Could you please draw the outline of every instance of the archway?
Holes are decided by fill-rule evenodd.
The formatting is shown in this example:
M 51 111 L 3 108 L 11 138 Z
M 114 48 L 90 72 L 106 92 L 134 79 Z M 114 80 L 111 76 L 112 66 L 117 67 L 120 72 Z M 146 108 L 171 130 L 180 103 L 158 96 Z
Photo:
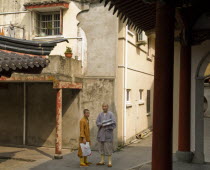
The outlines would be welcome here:
M 204 100 L 205 102 L 204 95 L 204 81 L 208 79 L 209 79 L 210 75 L 210 64 L 209 66 L 210 60 L 210 52 L 208 52 L 205 56 L 204 55 L 198 65 L 196 73 L 195 82 L 196 82 L 195 87 L 195 132 L 195 151 L 194 160 L 192 160 L 196 163 L 204 163 L 206 161 L 210 161 L 209 159 L 206 160 L 204 154 L 204 151 L 207 146 L 204 145 L 204 134 L 206 126 L 209 120 L 204 120 L 206 119 L 204 116 Z

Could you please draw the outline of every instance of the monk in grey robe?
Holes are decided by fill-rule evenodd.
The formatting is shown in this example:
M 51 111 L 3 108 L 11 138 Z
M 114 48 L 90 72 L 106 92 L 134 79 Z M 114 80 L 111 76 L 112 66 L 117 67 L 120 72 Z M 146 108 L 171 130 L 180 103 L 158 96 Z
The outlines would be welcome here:
M 98 130 L 97 139 L 99 143 L 99 151 L 101 155 L 101 161 L 96 165 L 105 165 L 104 157 L 107 156 L 108 156 L 108 167 L 112 167 L 112 156 L 111 158 L 113 151 L 113 131 L 116 127 L 116 122 L 114 114 L 110 111 L 108 111 L 108 104 L 103 104 L 102 106 L 103 112 L 99 114 L 96 121 L 96 125 L 98 126 Z

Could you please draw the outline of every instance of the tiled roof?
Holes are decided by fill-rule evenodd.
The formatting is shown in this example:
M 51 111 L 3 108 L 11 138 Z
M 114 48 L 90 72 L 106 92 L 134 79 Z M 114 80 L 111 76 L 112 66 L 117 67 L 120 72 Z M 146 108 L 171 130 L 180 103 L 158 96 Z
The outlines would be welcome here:
M 0 78 L 2 75 L 5 76 L 10 77 L 13 72 L 22 73 L 34 74 L 38 74 L 41 73 L 42 69 L 46 67 L 50 62 L 45 56 L 50 54 L 50 53 L 53 49 L 59 42 L 68 41 L 67 39 L 63 39 L 52 41 L 44 42 L 25 40 L 8 37 L 4 36 L 0 36 Z
M 44 1 L 36 2 L 38 1 L 27 2 L 23 5 L 25 6 L 40 5 L 56 4 L 64 3 L 68 3 L 71 1 L 69 0 L 59 0 L 61 1 L 54 0 L 50 0 L 48 1 Z
M 4 50 L 0 50 L 0 77 L 1 75 L 5 76 L 10 77 L 13 72 L 24 73 L 31 73 L 36 74 L 41 72 L 43 68 L 45 68 L 50 62 L 50 60 L 41 56 L 31 55 L 26 54 L 22 53 L 13 52 Z
M 57 44 L 58 43 L 66 41 L 69 41 L 66 39 L 61 39 L 53 41 L 43 42 L 45 41 L 34 41 L 18 39 L 0 35 L 0 49 L 12 51 L 29 54 L 40 55 L 49 55 L 50 53 Z

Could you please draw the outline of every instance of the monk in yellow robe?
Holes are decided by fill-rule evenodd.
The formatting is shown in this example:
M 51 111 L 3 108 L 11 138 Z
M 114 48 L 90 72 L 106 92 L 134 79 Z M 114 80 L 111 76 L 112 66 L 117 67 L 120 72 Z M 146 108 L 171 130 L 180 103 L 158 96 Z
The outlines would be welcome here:
M 90 113 L 88 109 L 84 109 L 83 113 L 84 115 L 84 116 L 80 121 L 80 133 L 79 142 L 78 157 L 80 157 L 80 166 L 87 167 L 92 163 L 88 162 L 87 157 L 83 157 L 83 156 L 81 148 L 80 143 L 84 143 L 89 142 L 90 144 L 90 135 L 89 122 L 89 118 L 88 120 Z

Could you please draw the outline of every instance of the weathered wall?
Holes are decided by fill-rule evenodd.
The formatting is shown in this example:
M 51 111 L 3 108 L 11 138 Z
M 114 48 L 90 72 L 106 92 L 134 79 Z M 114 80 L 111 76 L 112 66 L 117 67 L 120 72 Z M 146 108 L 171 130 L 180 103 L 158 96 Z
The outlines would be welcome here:
M 97 149 L 97 142 L 96 138 L 98 129 L 96 126 L 95 122 L 98 115 L 102 110 L 102 103 L 107 102 L 110 106 L 110 110 L 113 111 L 117 119 L 117 114 L 115 110 L 116 105 L 114 92 L 115 92 L 114 85 L 115 87 L 116 64 L 117 46 L 118 24 L 118 19 L 101 4 L 97 3 L 89 5 L 89 9 L 78 14 L 77 18 L 79 21 L 79 25 L 84 31 L 86 35 L 87 41 L 87 67 L 84 76 L 82 95 L 81 108 L 84 109 L 86 108 L 90 110 L 91 113 L 90 118 L 90 124 L 92 145 L 93 149 Z M 117 144 L 117 130 L 115 130 L 115 147 Z
M 69 77 L 80 76 L 80 78 L 82 74 L 81 61 L 70 58 L 68 58 L 60 56 L 49 56 L 50 63 L 47 67 L 43 69 L 42 73 L 45 74 L 52 74 L 56 75 L 57 74 L 63 76 Z
M 89 109 L 90 111 L 90 119 L 89 117 L 90 122 L 91 140 L 93 149 L 97 149 L 98 148 L 97 141 L 97 131 L 98 129 L 96 125 L 96 121 L 98 114 L 102 112 L 102 105 L 104 102 L 109 104 L 109 110 L 113 112 L 117 120 L 117 115 L 115 110 L 114 91 L 114 80 L 112 79 L 106 79 L 100 78 L 102 79 L 85 79 L 81 97 L 81 106 L 82 110 L 85 109 Z M 117 138 L 117 131 L 115 128 L 115 137 L 114 141 L 116 146 Z
M 12 24 L 19 27 L 24 28 L 25 32 L 25 37 L 23 34 L 23 29 L 15 28 L 15 37 L 23 39 L 21 38 L 24 38 L 29 39 L 30 27 L 30 13 L 21 13 L 17 14 L 1 14 L 0 17 L 0 27 L 3 28 L 4 28 L 5 35 L 9 35 L 8 34 L 7 30 L 9 25 Z M 23 4 L 29 0 L 20 0 L 16 1 L 12 0 L 0 0 L 0 13 L 9 12 L 13 12 L 24 11 L 24 7 Z
M 0 143 L 3 144 L 13 144 L 20 145 L 22 144 L 23 136 L 23 87 L 21 83 L 16 83 L 10 84 L 4 83 L 0 83 L 0 109 L 1 107 L 0 114 Z
M 106 7 L 105 9 L 103 5 L 104 4 L 95 3 L 97 4 L 91 4 L 89 10 L 80 13 L 77 18 L 80 21 L 79 26 L 83 29 L 86 34 L 87 40 L 87 70 L 85 74 L 85 75 L 91 77 L 89 76 L 100 77 L 98 76 L 106 77 L 115 76 L 115 60 L 117 48 L 118 22 L 116 21 L 118 21 L 117 17 L 112 15 L 112 12 L 109 12 Z

